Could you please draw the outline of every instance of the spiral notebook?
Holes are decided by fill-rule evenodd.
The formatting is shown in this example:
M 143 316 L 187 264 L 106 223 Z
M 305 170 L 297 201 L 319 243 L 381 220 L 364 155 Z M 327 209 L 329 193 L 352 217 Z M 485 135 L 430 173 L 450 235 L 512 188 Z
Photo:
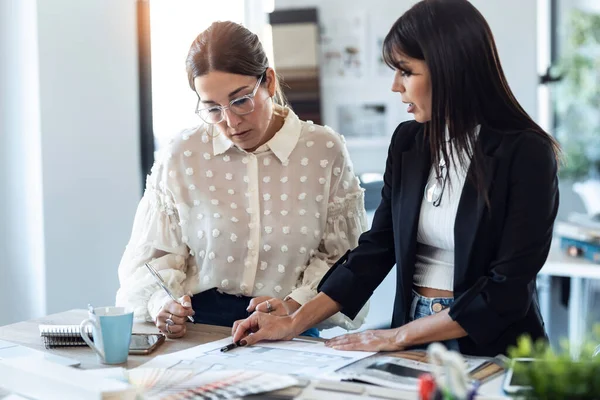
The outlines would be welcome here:
M 43 341 L 45 348 L 49 349 L 50 348 L 72 346 L 87 346 L 86 342 L 82 339 L 80 332 L 80 325 L 48 325 L 40 324 L 39 327 L 40 335 Z M 91 328 L 87 328 L 86 331 L 91 340 L 92 336 Z

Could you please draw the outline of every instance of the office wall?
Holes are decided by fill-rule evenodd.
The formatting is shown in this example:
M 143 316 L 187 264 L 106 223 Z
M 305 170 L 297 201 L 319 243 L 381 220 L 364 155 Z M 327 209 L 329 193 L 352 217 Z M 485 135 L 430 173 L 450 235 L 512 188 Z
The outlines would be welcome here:
M 505 73 L 512 88 L 525 110 L 535 117 L 537 113 L 536 26 L 537 12 L 536 1 L 508 0 L 496 1 L 480 0 L 471 1 L 487 19 L 495 35 Z M 393 76 L 390 70 L 389 75 L 369 74 L 363 78 L 328 79 L 322 77 L 321 84 L 324 122 L 337 130 L 339 124 L 336 118 L 338 104 L 357 102 L 385 102 L 388 106 L 387 128 L 390 136 L 397 124 L 413 117 L 405 112 L 406 106 L 401 103 L 400 96 L 390 91 Z M 373 45 L 375 35 L 386 34 L 394 21 L 416 1 L 412 0 L 375 0 L 367 1 L 329 0 L 275 0 L 275 9 L 318 7 L 320 21 L 332 20 L 342 15 L 366 14 L 367 57 L 372 58 L 380 49 Z M 362 142 L 359 146 L 348 145 L 357 172 L 383 172 L 388 147 L 379 145 L 366 146 Z M 347 30 L 350 35 L 355 26 L 348 25 Z
M 134 212 L 142 191 L 139 158 L 137 44 L 135 0 L 2 0 L 0 4 L 0 316 L 0 325 L 87 305 L 88 301 L 96 305 L 114 304 L 114 296 L 118 287 L 117 266 L 130 233 Z
M 40 121 L 39 116 L 39 90 L 37 68 L 37 57 L 36 0 L 5 0 L 0 2 L 0 231 L 0 325 L 30 317 L 43 315 L 45 305 L 43 232 L 41 186 L 42 182 Z
M 47 312 L 52 313 L 76 307 L 85 307 L 88 302 L 98 305 L 114 304 L 114 296 L 118 286 L 117 267 L 131 229 L 133 213 L 141 192 L 139 160 L 138 93 L 136 12 L 134 0 L 44 0 L 38 2 L 38 23 L 43 185 Z

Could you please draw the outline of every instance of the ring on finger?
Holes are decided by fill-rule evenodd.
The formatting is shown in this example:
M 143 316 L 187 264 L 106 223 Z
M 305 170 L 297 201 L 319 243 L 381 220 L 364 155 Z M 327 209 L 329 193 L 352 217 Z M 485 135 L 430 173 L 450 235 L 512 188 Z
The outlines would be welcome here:
M 273 310 L 271 303 L 267 300 L 266 303 L 267 309 L 267 313 L 271 313 Z
M 172 320 L 172 318 L 173 314 L 171 313 L 170 312 L 168 319 Z
M 167 326 L 171 326 L 175 325 L 175 323 L 171 318 L 167 318 L 166 321 L 165 320 Z
M 170 325 L 168 324 L 167 323 L 166 328 L 168 334 L 172 334 L 173 333 L 170 329 Z

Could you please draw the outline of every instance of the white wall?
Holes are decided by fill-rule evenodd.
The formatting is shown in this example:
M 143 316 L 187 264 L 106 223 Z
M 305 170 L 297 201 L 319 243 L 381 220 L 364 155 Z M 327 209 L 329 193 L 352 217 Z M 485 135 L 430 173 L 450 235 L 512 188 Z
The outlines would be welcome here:
M 535 1 L 509 0 L 473 0 L 472 2 L 487 19 L 495 35 L 505 73 L 516 96 L 526 110 L 535 118 L 537 114 L 536 92 L 537 88 L 536 33 L 537 10 Z M 324 123 L 338 129 L 336 117 L 337 104 L 355 102 L 375 103 L 385 102 L 388 106 L 388 129 L 390 137 L 398 123 L 411 118 L 400 101 L 400 96 L 391 92 L 392 74 L 391 69 L 388 76 L 377 76 L 373 71 L 364 78 L 322 79 L 321 86 Z M 318 7 L 320 22 L 333 19 L 344 13 L 351 15 L 362 14 L 367 15 L 367 57 L 371 58 L 381 50 L 373 45 L 373 38 L 378 35 L 385 35 L 395 20 L 412 5 L 417 1 L 411 0 L 275 0 L 275 9 Z M 357 172 L 382 172 L 387 154 L 387 146 L 366 147 L 362 145 L 353 148 L 349 143 L 349 150 Z M 352 33 L 354 26 L 348 26 L 348 33 Z
M 114 304 L 114 295 L 118 287 L 117 266 L 129 236 L 136 205 L 141 195 L 141 180 L 139 148 L 136 0 L 2 0 L 0 4 L 0 144 L 1 151 L 0 227 L 0 325 L 78 307 L 85 307 L 89 301 L 96 305 Z
M 41 187 L 42 183 L 40 135 L 38 69 L 37 58 L 36 0 L 6 0 L 0 2 L 0 219 L 0 325 L 30 317 L 43 315 L 45 310 L 44 261 Z
M 38 17 L 40 65 L 40 87 L 44 184 L 43 188 L 47 290 L 47 312 L 52 313 L 75 307 L 85 307 L 88 302 L 98 305 L 114 304 L 114 297 L 118 287 L 117 266 L 130 233 L 135 206 L 141 194 L 139 139 L 136 8 L 134 0 L 43 0 L 38 2 Z

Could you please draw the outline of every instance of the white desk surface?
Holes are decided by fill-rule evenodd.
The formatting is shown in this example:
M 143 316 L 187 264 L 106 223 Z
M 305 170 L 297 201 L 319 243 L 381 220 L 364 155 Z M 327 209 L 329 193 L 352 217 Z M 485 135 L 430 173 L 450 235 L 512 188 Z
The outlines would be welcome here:
M 86 369 L 106 368 L 106 366 L 99 363 L 94 352 L 89 347 L 70 347 L 51 349 L 45 349 L 39 335 L 38 324 L 79 324 L 87 315 L 86 310 L 72 310 L 36 319 L 17 323 L 0 327 L 0 340 L 8 341 L 39 350 L 76 359 L 82 362 L 79 368 Z M 148 361 L 150 357 L 182 350 L 190 347 L 224 338 L 230 335 L 230 328 L 198 324 L 190 324 L 185 339 L 168 340 L 149 356 L 129 356 L 127 363 L 119 366 L 127 368 L 134 368 Z M 302 392 L 298 399 L 312 399 L 345 400 L 370 398 L 387 399 L 417 399 L 416 392 L 401 392 L 395 389 L 389 389 L 369 386 L 362 394 L 352 395 L 348 393 L 317 390 L 320 381 L 312 381 Z M 501 390 L 502 375 L 485 383 L 480 389 L 481 396 L 476 397 L 481 400 L 506 399 Z M 133 332 L 148 333 L 157 332 L 156 327 L 150 323 L 134 325 Z M 0 389 L 0 400 L 9 394 Z M 368 396 L 371 391 L 378 391 L 375 397 Z M 343 382 L 342 385 L 356 386 L 357 384 Z

